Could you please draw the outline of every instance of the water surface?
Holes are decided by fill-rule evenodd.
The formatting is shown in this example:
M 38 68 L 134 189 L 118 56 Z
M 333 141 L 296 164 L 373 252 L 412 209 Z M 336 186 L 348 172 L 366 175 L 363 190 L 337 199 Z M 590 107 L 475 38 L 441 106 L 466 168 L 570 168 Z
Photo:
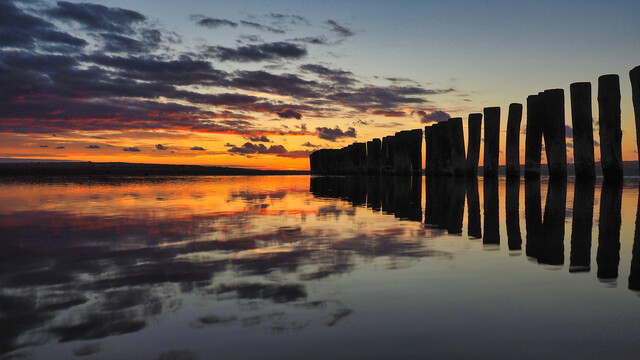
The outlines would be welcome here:
M 35 182 L 5 180 L 0 188 L 0 357 L 47 359 L 135 359 L 466 358 L 637 358 L 640 334 L 640 240 L 634 241 L 638 204 L 638 180 L 628 180 L 625 184 L 488 181 L 453 178 L 253 177 L 113 178 L 107 181 L 88 180 Z

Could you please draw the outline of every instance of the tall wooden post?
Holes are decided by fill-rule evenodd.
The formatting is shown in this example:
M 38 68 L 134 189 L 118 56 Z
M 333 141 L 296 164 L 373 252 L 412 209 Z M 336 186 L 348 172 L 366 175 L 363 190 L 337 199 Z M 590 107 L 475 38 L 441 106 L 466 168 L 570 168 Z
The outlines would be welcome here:
M 621 127 L 620 88 L 618 75 L 614 74 L 600 76 L 598 80 L 599 125 L 601 160 L 603 175 L 604 179 L 621 179 L 623 176 L 623 169 L 621 145 L 622 134 Z
M 468 144 L 466 164 L 466 175 L 472 177 L 476 177 L 477 175 L 479 157 L 481 140 L 482 113 L 471 113 L 468 118 Z
M 593 179 L 596 175 L 595 171 L 592 110 L 591 91 L 591 84 L 588 82 L 579 82 L 570 84 L 571 107 L 573 135 L 573 146 L 575 170 L 575 176 L 577 180 L 586 179 Z
M 561 89 L 552 89 L 544 91 L 543 95 L 544 99 L 544 111 L 545 117 L 543 133 L 544 139 L 550 178 L 557 179 L 566 178 L 567 174 L 566 142 L 565 125 L 564 98 L 564 91 Z
M 527 119 L 525 145 L 525 178 L 539 178 L 540 174 L 541 151 L 542 145 L 542 135 L 543 131 L 542 122 L 540 115 L 540 95 L 531 95 L 527 97 Z
M 516 103 L 512 103 L 509 107 L 506 140 L 506 177 L 520 177 L 520 128 L 522 116 L 522 104 Z
M 484 132 L 484 154 L 483 177 L 498 177 L 498 171 L 499 149 L 500 127 L 500 107 L 488 107 L 484 109 L 484 117 L 485 121 Z

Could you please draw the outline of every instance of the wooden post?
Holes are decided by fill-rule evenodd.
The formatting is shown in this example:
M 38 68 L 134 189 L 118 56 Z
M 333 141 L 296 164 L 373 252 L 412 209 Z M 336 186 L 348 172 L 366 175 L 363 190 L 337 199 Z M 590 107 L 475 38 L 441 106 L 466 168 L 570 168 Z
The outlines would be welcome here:
M 600 76 L 598 80 L 599 125 L 601 160 L 602 170 L 604 179 L 622 179 L 623 175 L 623 169 L 621 145 L 622 133 L 621 129 L 620 88 L 618 75 L 614 74 Z
M 540 117 L 540 95 L 530 95 L 527 99 L 527 119 L 525 145 L 525 178 L 539 178 L 540 174 L 541 148 L 542 146 L 542 121 Z
M 543 91 L 544 103 L 544 111 L 545 117 L 543 132 L 544 139 L 550 178 L 555 179 L 559 179 L 566 178 L 567 173 L 566 143 L 564 101 L 564 91 L 561 89 L 551 89 Z
M 380 175 L 381 139 L 375 138 L 367 142 L 367 172 L 372 175 Z
M 509 107 L 506 140 L 506 177 L 520 177 L 520 129 L 523 109 L 522 104 L 516 103 L 512 103 Z
M 484 109 L 484 117 L 485 121 L 484 132 L 484 154 L 483 177 L 498 177 L 498 171 L 499 149 L 500 125 L 500 107 L 488 107 Z
M 422 169 L 422 140 L 423 134 L 422 129 L 414 129 L 410 131 L 411 143 L 410 147 L 411 163 L 411 170 L 413 175 L 421 175 Z
M 479 157 L 481 141 L 482 113 L 473 113 L 468 115 L 468 144 L 466 164 L 466 175 L 472 177 L 476 177 L 477 175 Z
M 425 175 L 434 175 L 434 166 L 435 160 L 434 155 L 435 151 L 434 146 L 434 132 L 432 126 L 427 126 L 424 128 L 425 144 Z
M 588 82 L 579 82 L 570 84 L 571 107 L 573 135 L 573 147 L 575 170 L 575 176 L 577 180 L 584 179 L 593 179 L 596 175 L 595 171 L 592 110 L 591 91 L 591 84 Z
M 463 134 L 462 118 L 451 118 L 447 121 L 449 125 L 449 135 L 451 142 L 451 153 L 454 176 L 464 176 L 466 163 L 465 155 L 464 132 Z
M 631 70 L 629 74 L 631 83 L 632 93 L 632 100 L 634 109 L 636 132 L 636 137 L 637 149 L 640 154 L 640 65 Z

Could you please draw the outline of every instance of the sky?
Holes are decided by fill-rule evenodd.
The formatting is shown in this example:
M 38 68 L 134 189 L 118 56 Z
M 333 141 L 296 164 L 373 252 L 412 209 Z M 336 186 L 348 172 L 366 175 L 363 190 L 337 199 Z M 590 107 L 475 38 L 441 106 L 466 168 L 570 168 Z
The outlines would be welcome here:
M 308 153 L 321 148 L 337 148 L 410 129 L 421 128 L 451 117 L 463 117 L 489 106 L 501 106 L 502 145 L 505 139 L 508 104 L 516 102 L 526 106 L 526 96 L 551 88 L 564 88 L 569 158 L 572 162 L 569 87 L 572 82 L 591 81 L 595 136 L 597 143 L 597 76 L 614 73 L 620 76 L 624 160 L 637 160 L 636 139 L 628 71 L 640 64 L 640 1 L 330 1 L 318 2 L 296 1 L 86 1 L 3 0 L 0 4 L 0 158 L 133 162 L 232 166 L 268 169 L 309 169 Z

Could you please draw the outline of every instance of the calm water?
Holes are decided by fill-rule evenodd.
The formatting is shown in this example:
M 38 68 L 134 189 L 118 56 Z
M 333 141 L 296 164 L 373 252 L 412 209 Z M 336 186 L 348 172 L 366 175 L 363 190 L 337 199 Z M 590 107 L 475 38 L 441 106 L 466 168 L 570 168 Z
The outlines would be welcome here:
M 203 359 L 502 358 L 636 359 L 640 350 L 640 240 L 634 241 L 638 203 L 638 180 L 628 180 L 622 185 L 494 181 L 467 182 L 459 179 L 356 178 L 284 177 L 126 178 L 108 182 L 61 182 L 33 183 L 5 181 L 0 188 L 0 357 L 47 359 Z

